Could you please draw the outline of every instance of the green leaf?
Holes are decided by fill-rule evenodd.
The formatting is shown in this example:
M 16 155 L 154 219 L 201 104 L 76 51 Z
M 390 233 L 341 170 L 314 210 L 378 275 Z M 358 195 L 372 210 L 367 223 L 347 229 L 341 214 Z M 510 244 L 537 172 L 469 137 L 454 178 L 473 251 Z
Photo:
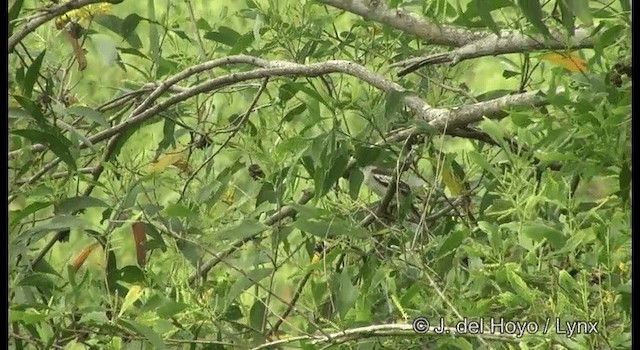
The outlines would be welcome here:
M 18 18 L 19 15 L 23 5 L 23 0 L 15 0 L 9 10 L 8 15 L 8 37 L 11 37 L 13 33 L 13 29 L 15 25 L 15 24 L 14 20 Z
M 277 193 L 276 193 L 272 184 L 268 182 L 265 182 L 261 187 L 259 192 L 257 196 L 256 197 L 256 207 L 259 205 L 264 202 L 273 203 L 277 203 L 278 197 Z
M 13 323 L 14 322 L 20 322 L 21 326 L 26 326 L 39 323 L 50 318 L 49 312 L 42 312 L 32 308 L 28 308 L 30 309 L 23 310 L 9 309 L 9 321 Z
M 232 29 L 228 27 L 224 26 L 220 26 L 217 31 L 212 32 L 208 32 L 203 36 L 205 39 L 215 41 L 231 47 L 234 47 L 241 37 L 239 33 Z
M 71 169 L 76 170 L 77 168 L 75 161 L 71 154 L 70 149 L 72 147 L 72 143 L 61 134 L 54 134 L 42 131 L 30 129 L 24 129 L 20 130 L 13 130 L 11 133 L 21 136 L 30 140 L 34 143 L 38 143 L 47 144 L 52 152 L 68 165 Z
M 186 309 L 188 306 L 187 304 L 175 301 L 160 294 L 154 294 L 141 308 L 140 312 L 155 312 L 158 317 L 165 319 L 167 319 Z
M 17 283 L 20 286 L 30 286 L 37 287 L 43 291 L 46 291 L 45 295 L 50 295 L 50 292 L 56 289 L 56 278 L 53 277 L 56 275 L 34 272 L 27 275 Z
M 264 325 L 266 310 L 265 303 L 266 305 L 266 300 L 262 299 L 255 299 L 255 300 L 250 310 L 249 317 L 249 324 L 251 328 L 260 331 L 264 331 Z
M 315 194 L 317 199 L 324 196 L 335 184 L 344 174 L 348 164 L 349 159 L 348 155 L 343 153 L 334 158 L 331 163 L 331 167 L 328 172 L 324 169 L 325 175 L 321 192 Z
M 574 35 L 575 31 L 575 19 L 571 5 L 572 0 L 560 0 L 558 3 L 561 16 L 561 21 L 563 25 L 567 31 L 570 35 Z
M 12 95 L 20 105 L 23 108 L 42 130 L 49 131 L 54 129 L 51 123 L 46 119 L 41 110 L 31 99 L 22 96 L 16 95 Z
M 65 199 L 56 205 L 58 214 L 71 214 L 80 210 L 91 207 L 100 207 L 107 208 L 111 206 L 98 198 L 86 196 L 79 196 Z
M 630 197 L 631 181 L 631 171 L 629 163 L 626 160 L 621 166 L 619 177 L 620 198 L 622 199 L 624 203 L 627 203 Z
M 454 257 L 455 250 L 460 246 L 465 237 L 469 232 L 468 230 L 455 230 L 452 234 L 448 235 L 438 250 L 437 258 L 434 269 L 440 273 L 445 274 L 453 268 L 452 264 Z
M 118 58 L 118 51 L 115 42 L 108 36 L 104 34 L 95 34 L 90 37 L 97 51 L 98 56 L 99 56 L 104 64 L 109 67 L 113 66 L 116 62 Z
M 350 197 L 354 200 L 358 198 L 359 192 L 362 184 L 364 180 L 364 175 L 361 171 L 357 170 L 353 169 L 355 170 L 352 170 L 349 176 L 349 193 Z
M 328 221 L 307 217 L 301 217 L 293 223 L 293 226 L 300 230 L 314 235 L 321 238 L 347 236 L 347 237 L 362 238 L 367 238 L 371 237 L 372 233 L 365 229 L 351 225 L 339 219 L 327 219 Z
M 122 319 L 118 319 L 118 324 L 125 328 L 130 330 L 139 335 L 145 338 L 152 345 L 154 349 L 162 350 L 167 349 L 161 337 L 151 328 L 144 325 L 139 324 L 131 320 L 124 319 L 120 318 Z
M 123 20 L 121 26 L 119 35 L 120 34 L 133 48 L 138 49 L 142 47 L 142 43 L 135 31 L 140 22 L 145 19 L 136 14 L 130 14 Z
M 307 107 L 305 103 L 300 103 L 295 107 L 288 111 L 283 118 L 282 121 L 286 122 L 290 122 L 296 116 L 302 113 L 307 110 Z
M 390 118 L 394 115 L 400 112 L 404 106 L 404 98 L 411 93 L 404 91 L 392 91 L 386 94 L 385 107 L 385 118 Z
M 368 165 L 372 164 L 379 156 L 382 152 L 381 148 L 377 147 L 361 146 L 356 146 L 355 153 L 354 157 L 356 158 L 358 166 L 362 167 Z
M 67 113 L 82 117 L 85 117 L 91 121 L 96 123 L 101 126 L 106 127 L 110 126 L 104 114 L 88 107 L 82 106 L 72 106 L 67 109 Z
M 438 250 L 437 256 L 442 257 L 448 254 L 458 248 L 466 236 L 470 232 L 463 230 L 457 230 L 450 234 L 446 238 Z
M 278 88 L 278 99 L 283 103 L 288 101 L 295 96 L 296 93 L 300 90 L 301 84 L 291 82 L 287 82 L 283 84 Z
M 628 12 L 632 11 L 631 10 L 630 0 L 620 0 L 621 7 L 623 11 Z
M 506 267 L 506 273 L 507 279 L 511 287 L 517 295 L 525 300 L 531 304 L 535 302 L 535 298 L 534 291 L 531 289 L 529 287 L 523 279 L 516 273 L 512 267 Z
M 12 211 L 9 212 L 10 226 L 12 227 L 19 223 L 22 219 L 40 210 L 48 207 L 53 204 L 50 202 L 35 202 L 30 204 L 26 207 L 20 210 Z
M 249 32 L 244 35 L 240 37 L 233 47 L 229 50 L 228 55 L 236 55 L 244 52 L 246 48 L 250 47 L 251 45 L 254 41 L 254 37 L 252 32 Z
M 82 228 L 90 226 L 88 222 L 78 217 L 74 216 L 61 215 L 55 217 L 49 222 L 39 225 L 22 232 L 17 238 L 17 242 L 23 243 L 30 239 L 32 245 L 50 232 L 75 228 Z
M 589 27 L 593 26 L 593 20 L 589 6 L 589 0 L 571 0 L 570 3 L 571 3 L 572 11 L 576 16 L 585 26 Z
M 558 249 L 562 248 L 566 241 L 566 237 L 562 233 L 562 232 L 556 229 L 541 223 L 532 222 L 523 224 L 522 229 L 522 233 L 527 237 L 537 242 L 541 242 L 544 238 L 549 242 L 554 249 Z
M 544 35 L 549 36 L 551 35 L 548 29 L 545 25 L 543 21 L 543 12 L 541 4 L 538 0 L 517 0 L 518 4 L 527 20 Z
M 502 75 L 505 79 L 508 79 L 516 76 L 520 76 L 521 74 L 521 72 L 517 71 L 507 70 L 503 70 Z
M 169 218 L 174 217 L 193 218 L 197 215 L 189 208 L 180 204 L 173 203 L 168 205 L 163 209 L 163 213 Z
M 343 269 L 340 275 L 338 283 L 338 287 L 336 291 L 336 298 L 335 302 L 336 306 L 336 309 L 342 318 L 344 319 L 350 309 L 354 306 L 357 299 L 359 295 L 359 290 L 352 284 L 351 279 L 347 271 L 349 269 Z
M 504 128 L 497 122 L 491 119 L 485 118 L 482 124 L 480 124 L 480 128 L 488 134 L 495 141 L 502 146 L 504 143 Z
M 622 33 L 627 27 L 623 25 L 615 25 L 603 31 L 600 35 L 596 36 L 597 40 L 597 45 L 603 48 L 607 47 L 613 44 L 618 40 L 619 40 L 622 35 Z
M 113 271 L 115 280 L 125 282 L 131 284 L 139 284 L 144 285 L 145 281 L 145 273 L 138 266 L 130 265 L 122 268 L 118 270 Z
M 31 98 L 34 86 L 37 80 L 41 67 L 43 59 L 46 53 L 46 48 L 34 59 L 32 63 L 29 67 L 25 75 L 23 86 L 23 91 L 26 98 Z
M 203 255 L 202 249 L 197 245 L 188 241 L 182 240 L 178 240 L 176 244 L 177 247 L 183 256 L 191 263 L 193 267 L 199 267 L 200 262 Z
M 502 235 L 499 227 L 492 223 L 485 221 L 478 221 L 478 228 L 487 234 L 489 242 L 494 250 L 499 251 L 502 249 L 503 243 Z
M 580 290 L 582 290 L 579 283 L 565 270 L 560 270 L 558 276 L 558 285 L 564 290 L 565 294 L 573 296 L 574 295 L 578 295 Z
M 236 240 L 244 239 L 258 234 L 268 229 L 268 227 L 262 223 L 256 220 L 250 219 L 245 219 L 237 225 L 233 227 L 225 229 L 217 233 L 215 237 L 220 240 L 227 240 L 231 239 Z
M 477 0 L 472 2 L 477 6 L 478 13 L 480 17 L 483 22 L 494 34 L 499 35 L 500 33 L 500 29 L 493 19 L 491 12 L 492 8 L 491 3 L 496 2 L 494 1 Z
M 236 300 L 241 294 L 252 286 L 258 283 L 263 279 L 269 276 L 273 272 L 273 268 L 257 268 L 248 272 L 240 277 L 230 288 L 225 300 L 232 301 Z
M 122 19 L 114 15 L 108 14 L 102 14 L 93 18 L 93 22 L 98 24 L 108 29 L 114 33 L 120 36 L 132 47 L 139 50 L 143 45 L 135 30 L 134 23 L 137 28 L 137 23 L 135 23 L 135 17 L 130 17 L 138 15 L 131 15 L 127 17 L 128 22 L 126 25 Z

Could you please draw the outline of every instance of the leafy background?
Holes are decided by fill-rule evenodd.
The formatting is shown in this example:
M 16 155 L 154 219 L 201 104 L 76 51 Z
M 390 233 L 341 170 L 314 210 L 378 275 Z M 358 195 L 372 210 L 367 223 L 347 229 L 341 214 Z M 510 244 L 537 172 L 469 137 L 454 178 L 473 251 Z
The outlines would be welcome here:
M 45 23 L 19 42 L 9 54 L 9 142 L 10 348 L 121 349 L 164 348 L 249 349 L 280 342 L 279 347 L 330 348 L 630 348 L 630 7 L 628 2 L 572 1 L 538 2 L 518 1 L 387 1 L 389 9 L 400 7 L 431 22 L 492 33 L 509 29 L 531 35 L 558 29 L 566 35 L 578 28 L 591 28 L 593 45 L 567 55 L 561 51 L 520 52 L 425 67 L 400 79 L 390 64 L 404 59 L 447 51 L 387 25 L 319 2 L 255 1 L 232 2 L 150 1 L 93 4 Z M 157 85 L 197 64 L 234 55 L 249 55 L 266 60 L 307 64 L 346 59 L 401 85 L 433 107 L 452 108 L 528 91 L 542 91 L 548 102 L 544 107 L 511 106 L 501 118 L 486 118 L 475 125 L 491 142 L 442 135 L 442 130 L 432 130 L 403 107 L 404 93 L 386 93 L 348 74 L 243 80 L 169 106 L 147 120 L 87 146 L 87 139 L 125 121 Z M 412 172 L 428 181 L 429 215 L 446 210 L 428 221 L 429 240 L 408 229 L 400 212 L 396 222 L 361 227 L 367 208 L 378 199 L 347 164 L 352 156 L 359 165 L 374 163 L 396 164 L 403 142 L 375 144 L 397 128 L 426 128 Z M 543 324 L 548 320 L 598 322 L 598 332 L 568 336 L 556 330 L 516 338 L 508 334 L 415 334 L 409 324 L 419 316 L 454 327 L 459 320 L 499 319 Z M 190 76 L 159 97 L 156 104 L 209 80 L 250 70 L 249 64 L 223 65 Z M 9 4 L 10 36 L 25 28 L 26 22 L 46 12 L 44 2 L 14 0 Z M 87 29 L 80 39 L 88 65 L 81 72 L 66 33 L 55 26 L 71 19 Z M 474 221 L 449 203 L 456 197 L 470 198 Z M 515 140 L 523 149 L 514 151 L 505 140 Z M 36 144 L 46 144 L 46 152 L 33 151 Z M 274 219 L 283 210 L 296 216 Z M 336 342 L 321 337 L 336 333 Z M 255 163 L 265 175 L 256 176 Z

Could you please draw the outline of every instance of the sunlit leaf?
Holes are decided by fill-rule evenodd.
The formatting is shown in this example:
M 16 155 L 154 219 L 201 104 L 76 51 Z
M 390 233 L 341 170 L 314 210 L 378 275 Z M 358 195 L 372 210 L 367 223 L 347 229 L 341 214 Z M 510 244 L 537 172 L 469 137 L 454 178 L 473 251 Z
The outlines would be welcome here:
M 587 70 L 586 62 L 575 54 L 563 55 L 556 53 L 549 53 L 542 56 L 542 59 L 552 62 L 559 65 L 572 72 L 586 72 Z
M 187 147 L 176 150 L 170 151 L 158 157 L 158 160 L 150 165 L 149 170 L 150 173 L 161 173 L 165 171 L 168 166 L 173 165 L 180 161 L 186 154 Z

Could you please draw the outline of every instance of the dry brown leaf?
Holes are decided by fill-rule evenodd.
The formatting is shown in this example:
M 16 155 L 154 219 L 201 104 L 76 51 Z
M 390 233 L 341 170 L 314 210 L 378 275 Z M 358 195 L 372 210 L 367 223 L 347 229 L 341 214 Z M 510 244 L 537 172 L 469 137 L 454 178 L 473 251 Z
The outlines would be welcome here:
M 84 263 L 92 251 L 100 244 L 96 242 L 86 247 L 73 259 L 71 264 L 75 272 L 76 271 L 77 271 Z
M 137 262 L 139 266 L 144 267 L 146 263 L 146 241 L 145 224 L 142 222 L 136 222 L 132 224 L 132 229 L 135 245 Z

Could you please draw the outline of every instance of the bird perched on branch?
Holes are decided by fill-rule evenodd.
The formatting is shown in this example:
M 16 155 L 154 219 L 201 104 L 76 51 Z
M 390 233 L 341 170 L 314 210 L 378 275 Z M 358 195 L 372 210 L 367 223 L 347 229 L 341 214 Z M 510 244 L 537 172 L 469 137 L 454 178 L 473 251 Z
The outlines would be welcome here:
M 414 202 L 408 203 L 406 201 L 412 201 L 417 198 L 416 193 L 426 185 L 426 182 L 414 176 L 401 176 L 399 179 L 392 170 L 382 167 L 373 165 L 363 167 L 364 179 L 365 184 L 375 193 L 382 198 L 385 197 L 391 183 L 395 183 L 395 187 L 393 196 L 388 208 L 394 213 L 394 209 L 404 204 L 409 204 L 410 208 L 408 215 L 408 220 L 414 225 L 420 222 L 420 212 Z

